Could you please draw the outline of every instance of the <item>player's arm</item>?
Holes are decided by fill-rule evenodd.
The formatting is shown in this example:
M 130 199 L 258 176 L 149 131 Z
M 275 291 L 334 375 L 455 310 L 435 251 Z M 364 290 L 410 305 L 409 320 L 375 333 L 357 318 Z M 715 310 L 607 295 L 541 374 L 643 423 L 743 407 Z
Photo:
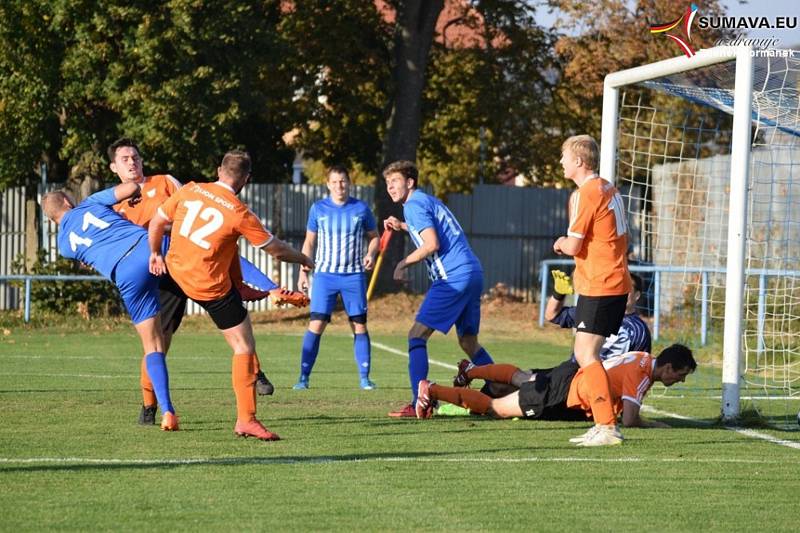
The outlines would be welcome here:
M 439 247 L 439 241 L 435 230 L 432 226 L 424 229 L 419 233 L 422 240 L 422 244 L 405 258 L 400 261 L 397 265 L 394 272 L 394 279 L 398 281 L 407 281 L 407 267 L 422 261 L 430 255 L 438 251 Z
M 140 184 L 133 182 L 129 182 L 120 184 L 114 187 L 114 195 L 117 202 L 116 203 L 129 199 L 133 199 L 141 196 L 141 188 Z
M 299 264 L 309 270 L 314 268 L 314 263 L 311 258 L 277 238 L 273 237 L 266 245 L 261 248 L 264 251 L 280 261 Z
M 581 251 L 584 239 L 570 235 L 559 237 L 554 244 L 553 247 L 554 252 L 560 255 L 576 256 Z
M 161 212 L 160 208 L 159 211 L 154 215 L 149 224 L 148 229 L 148 240 L 151 252 L 149 260 L 149 269 L 152 274 L 160 276 L 167 273 L 166 265 L 161 252 L 163 237 L 170 222 Z
M 391 216 L 384 220 L 384 229 L 391 229 L 395 231 L 408 231 L 408 227 L 406 223 L 401 221 L 393 216 Z
M 623 399 L 623 411 L 622 422 L 625 427 L 659 428 L 669 428 L 669 425 L 659 421 L 643 419 L 640 415 L 640 406 L 635 402 L 627 399 Z
M 373 270 L 379 247 L 379 233 L 375 230 L 365 232 L 368 240 L 368 246 L 366 254 L 361 262 L 366 270 Z
M 302 253 L 307 257 L 311 257 L 317 240 L 317 232 L 307 230 L 306 233 L 305 239 L 302 246 Z M 302 291 L 307 293 L 309 286 L 308 274 L 306 270 L 301 268 L 298 277 L 298 288 Z
M 562 271 L 558 270 L 552 271 L 553 282 L 554 282 L 552 295 L 547 302 L 545 312 L 545 319 L 552 322 L 559 314 L 563 308 L 563 302 L 566 296 L 574 293 L 570 277 Z M 562 326 L 563 327 L 572 327 L 570 326 Z

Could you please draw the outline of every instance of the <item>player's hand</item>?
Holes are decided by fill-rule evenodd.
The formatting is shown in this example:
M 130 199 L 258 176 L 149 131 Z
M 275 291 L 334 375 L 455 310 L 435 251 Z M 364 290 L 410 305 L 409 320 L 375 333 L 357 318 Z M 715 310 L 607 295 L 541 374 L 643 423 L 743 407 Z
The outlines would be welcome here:
M 558 270 L 552 271 L 552 275 L 554 283 L 554 292 L 564 295 L 570 295 L 574 292 L 571 278 L 565 272 Z
M 393 216 L 391 216 L 384 220 L 384 229 L 390 229 L 396 231 L 400 231 L 403 229 L 401 221 Z
M 563 255 L 563 250 L 562 252 L 561 244 L 566 240 L 566 236 L 560 236 L 555 242 L 553 246 L 553 249 L 555 253 L 559 255 Z
M 398 282 L 403 283 L 408 283 L 409 279 L 405 260 L 401 260 L 395 268 L 393 275 L 393 279 Z
M 298 276 L 298 286 L 299 290 L 305 293 L 308 293 L 309 287 L 309 281 L 307 272 L 305 270 L 301 270 Z
M 367 271 L 371 271 L 374 268 L 375 264 L 375 256 L 372 254 L 367 253 L 364 257 L 362 261 L 362 263 L 364 267 Z
M 159 276 L 163 275 L 167 273 L 167 269 L 164 260 L 163 256 L 159 253 L 152 252 L 150 256 L 149 261 L 149 269 L 150 273 L 154 275 Z

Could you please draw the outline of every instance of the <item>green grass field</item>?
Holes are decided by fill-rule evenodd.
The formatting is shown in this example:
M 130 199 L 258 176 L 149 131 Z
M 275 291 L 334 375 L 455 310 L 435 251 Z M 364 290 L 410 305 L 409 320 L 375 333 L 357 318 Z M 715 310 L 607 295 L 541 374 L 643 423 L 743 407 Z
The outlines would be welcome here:
M 405 352 L 404 335 L 374 333 L 373 371 L 379 390 L 360 391 L 349 338 L 338 330 L 325 335 L 309 391 L 293 391 L 301 340 L 298 333 L 275 333 L 260 325 L 256 332 L 261 360 L 277 388 L 275 395 L 259 401 L 259 418 L 285 440 L 269 443 L 234 437 L 235 408 L 230 382 L 230 353 L 220 335 L 206 327 L 188 327 L 176 337 L 169 360 L 174 403 L 181 418 L 181 432 L 169 433 L 137 425 L 139 344 L 129 326 L 69 334 L 59 329 L 13 329 L 0 337 L 2 415 L 0 422 L 0 528 L 4 531 L 55 529 L 80 530 L 350 530 L 412 530 L 795 531 L 800 490 L 800 432 L 759 429 L 758 433 L 791 442 L 771 442 L 714 425 L 720 410 L 709 371 L 701 370 L 680 390 L 654 389 L 646 404 L 660 411 L 648 415 L 674 425 L 670 430 L 627 429 L 624 445 L 606 449 L 580 449 L 567 441 L 589 426 L 580 423 L 498 421 L 474 417 L 438 417 L 428 421 L 388 419 L 386 412 L 408 401 L 407 358 L 388 349 Z M 496 360 L 539 366 L 559 362 L 568 351 L 561 336 L 550 342 L 532 341 L 504 341 L 493 335 L 483 340 Z M 453 335 L 434 337 L 430 344 L 431 359 L 452 365 L 461 357 Z M 431 363 L 431 379 L 449 382 L 454 370 Z

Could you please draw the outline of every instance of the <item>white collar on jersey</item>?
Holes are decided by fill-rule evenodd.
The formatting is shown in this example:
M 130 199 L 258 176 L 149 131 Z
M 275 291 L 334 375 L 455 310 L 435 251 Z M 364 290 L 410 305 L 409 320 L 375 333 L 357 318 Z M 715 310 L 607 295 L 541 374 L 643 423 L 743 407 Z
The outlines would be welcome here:
M 230 191 L 231 193 L 236 194 L 235 190 L 230 186 L 220 181 L 214 182 L 215 185 L 218 185 Z

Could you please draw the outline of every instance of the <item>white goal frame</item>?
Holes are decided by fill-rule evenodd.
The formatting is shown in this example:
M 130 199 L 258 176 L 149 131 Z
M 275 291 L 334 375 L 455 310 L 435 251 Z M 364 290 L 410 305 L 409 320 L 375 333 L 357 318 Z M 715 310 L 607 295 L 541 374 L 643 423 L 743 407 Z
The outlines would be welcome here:
M 681 56 L 606 75 L 604 84 L 600 163 L 600 175 L 612 183 L 616 182 L 615 172 L 618 143 L 619 92 L 622 87 L 669 75 L 730 61 L 736 61 L 731 154 L 730 189 L 728 221 L 725 308 L 723 346 L 722 397 L 721 411 L 723 420 L 729 422 L 737 420 L 740 413 L 740 386 L 742 370 L 742 342 L 743 300 L 745 284 L 745 254 L 747 219 L 747 189 L 750 171 L 751 129 L 753 89 L 753 52 L 751 47 L 741 46 L 727 46 L 702 50 L 692 57 Z

